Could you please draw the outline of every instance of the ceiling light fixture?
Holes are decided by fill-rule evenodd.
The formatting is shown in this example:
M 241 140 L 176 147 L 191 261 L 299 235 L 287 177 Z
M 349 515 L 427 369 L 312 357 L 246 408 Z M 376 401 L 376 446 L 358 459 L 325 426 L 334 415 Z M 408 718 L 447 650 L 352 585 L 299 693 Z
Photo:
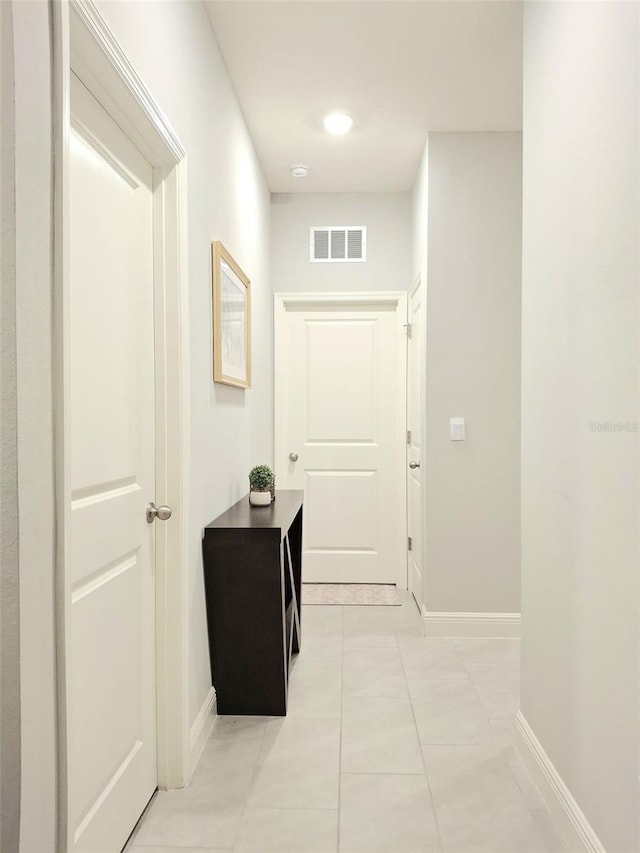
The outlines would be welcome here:
M 294 164 L 290 169 L 291 175 L 295 178 L 303 178 L 307 176 L 309 172 L 309 167 L 304 164 Z
M 323 122 L 326 131 L 334 135 L 342 135 L 348 132 L 352 128 L 353 120 L 351 116 L 341 113 L 333 113 L 325 117 Z

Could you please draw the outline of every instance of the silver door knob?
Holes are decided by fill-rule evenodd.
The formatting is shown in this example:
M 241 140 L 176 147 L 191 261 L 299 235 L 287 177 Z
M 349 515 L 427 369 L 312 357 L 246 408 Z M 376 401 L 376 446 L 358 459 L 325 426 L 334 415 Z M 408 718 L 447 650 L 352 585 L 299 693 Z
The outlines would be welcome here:
M 158 507 L 152 502 L 148 504 L 146 511 L 146 518 L 148 523 L 152 523 L 157 518 L 162 521 L 165 521 L 171 518 L 172 514 L 172 510 L 169 506 L 163 505 Z
M 293 462 L 297 462 L 299 457 L 297 453 L 293 452 L 289 453 L 289 460 Z
M 409 463 L 409 468 L 411 469 L 415 469 L 420 468 L 420 463 L 418 462 L 413 461 Z

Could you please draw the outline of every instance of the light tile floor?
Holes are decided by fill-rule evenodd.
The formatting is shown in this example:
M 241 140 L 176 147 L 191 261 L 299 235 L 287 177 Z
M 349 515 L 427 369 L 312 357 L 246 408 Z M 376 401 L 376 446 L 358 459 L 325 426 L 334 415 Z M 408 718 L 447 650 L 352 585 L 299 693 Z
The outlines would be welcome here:
M 288 718 L 219 717 L 189 788 L 156 794 L 130 844 L 131 853 L 208 853 L 212 851 L 278 853 L 554 853 L 566 850 L 513 744 L 513 721 L 519 697 L 519 642 L 515 640 L 471 640 L 423 638 L 421 616 L 406 593 L 401 607 L 306 606 L 303 613 L 303 649 L 292 669 Z

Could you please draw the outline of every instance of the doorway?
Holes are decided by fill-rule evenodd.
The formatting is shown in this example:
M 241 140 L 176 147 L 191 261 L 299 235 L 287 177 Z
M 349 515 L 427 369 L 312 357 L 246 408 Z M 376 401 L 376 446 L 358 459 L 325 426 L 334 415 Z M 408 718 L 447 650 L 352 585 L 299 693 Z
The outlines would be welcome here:
M 424 480 L 423 463 L 425 395 L 424 366 L 425 340 L 423 290 L 419 276 L 413 286 L 409 299 L 408 329 L 407 386 L 407 513 L 408 535 L 408 587 L 414 598 L 419 609 L 424 605 L 424 534 L 425 528 L 424 505 Z
M 57 222 L 54 268 L 56 313 L 55 342 L 58 635 L 57 652 L 59 724 L 59 847 L 71 851 L 113 851 L 121 849 L 155 788 L 182 787 L 190 776 L 186 630 L 188 527 L 186 508 L 188 444 L 188 299 L 184 261 L 186 228 L 184 198 L 186 152 L 93 4 L 54 4 L 54 27 L 56 131 L 54 188 Z M 173 514 L 149 512 L 153 503 L 170 505 Z
M 70 456 L 70 597 L 68 601 L 68 796 L 70 828 L 69 850 L 120 849 L 156 788 L 155 585 L 155 527 L 145 519 L 146 506 L 156 499 L 156 476 L 153 233 L 153 168 L 76 76 L 72 74 L 69 161 L 70 362 L 67 377 L 67 403 Z
M 378 294 L 276 294 L 275 358 L 276 478 L 282 488 L 305 489 L 304 553 L 305 581 L 315 583 L 367 583 L 394 584 L 406 590 L 406 494 L 405 455 L 406 405 L 406 293 Z

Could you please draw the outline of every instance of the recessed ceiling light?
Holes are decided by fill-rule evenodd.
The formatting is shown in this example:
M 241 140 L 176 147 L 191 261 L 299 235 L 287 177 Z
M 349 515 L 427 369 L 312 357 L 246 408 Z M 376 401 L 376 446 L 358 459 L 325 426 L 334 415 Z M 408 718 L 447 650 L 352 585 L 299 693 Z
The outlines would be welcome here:
M 341 113 L 334 113 L 324 117 L 324 126 L 327 131 L 328 132 L 335 135 L 341 135 L 347 133 L 351 128 L 353 124 L 353 119 L 348 115 Z
M 301 178 L 306 177 L 309 171 L 309 166 L 302 164 L 295 164 L 290 168 L 291 175 L 295 178 Z

